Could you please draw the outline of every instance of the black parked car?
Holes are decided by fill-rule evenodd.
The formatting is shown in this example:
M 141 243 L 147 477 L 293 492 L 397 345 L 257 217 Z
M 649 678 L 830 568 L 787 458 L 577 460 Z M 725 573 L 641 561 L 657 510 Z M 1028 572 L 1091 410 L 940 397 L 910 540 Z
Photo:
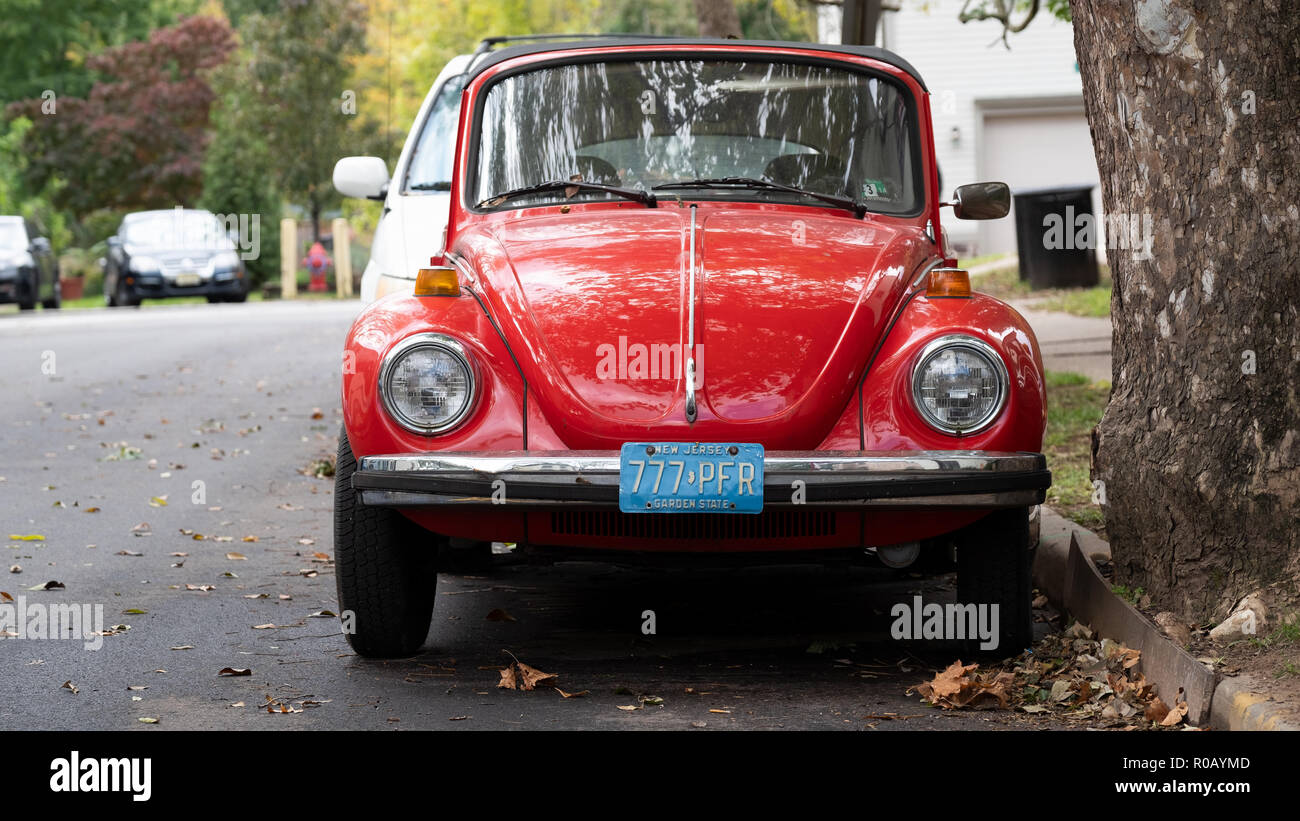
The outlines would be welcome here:
M 48 239 L 37 234 L 32 225 L 19 216 L 0 216 L 0 303 L 17 303 L 21 310 L 33 310 L 38 301 L 47 309 L 59 308 L 61 303 L 58 263 Z
M 244 302 L 248 292 L 247 274 L 235 242 L 227 233 L 221 221 L 207 210 L 177 209 L 139 212 L 126 215 L 117 233 L 108 239 L 108 251 L 104 263 L 104 294 L 108 306 L 137 306 L 143 299 L 184 296 L 206 296 L 209 302 Z

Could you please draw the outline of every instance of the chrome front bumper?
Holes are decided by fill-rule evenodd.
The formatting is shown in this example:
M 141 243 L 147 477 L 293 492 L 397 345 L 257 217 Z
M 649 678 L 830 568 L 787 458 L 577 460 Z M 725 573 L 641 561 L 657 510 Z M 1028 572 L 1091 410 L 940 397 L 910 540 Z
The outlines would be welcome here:
M 953 451 L 860 452 L 856 451 L 768 451 L 764 463 L 764 507 L 795 507 L 795 482 L 803 482 L 801 506 L 834 509 L 999 508 L 1041 504 L 1052 481 L 1043 454 L 1020 452 Z M 556 507 L 617 508 L 620 461 L 618 451 L 539 451 L 531 452 L 431 453 L 363 456 L 351 481 L 365 505 L 396 507 L 507 507 L 517 509 L 552 509 Z

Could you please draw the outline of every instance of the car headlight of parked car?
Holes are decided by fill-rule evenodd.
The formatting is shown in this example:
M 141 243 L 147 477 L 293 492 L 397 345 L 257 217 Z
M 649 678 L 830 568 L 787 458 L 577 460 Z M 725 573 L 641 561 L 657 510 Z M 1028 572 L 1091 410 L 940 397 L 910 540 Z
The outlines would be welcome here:
M 132 256 L 129 265 L 131 271 L 138 274 L 156 274 L 161 272 L 161 265 L 159 261 L 151 257 L 145 256 Z
M 425 333 L 407 338 L 392 349 L 382 363 L 379 376 L 379 389 L 384 406 L 394 421 L 407 430 L 426 435 L 447 431 L 462 422 L 472 408 L 477 386 L 473 367 L 463 346 L 453 338 L 441 334 Z
M 984 429 L 995 420 L 1005 405 L 1008 394 L 1008 373 L 1003 360 L 993 348 L 981 340 L 965 335 L 948 335 L 932 341 L 922 351 L 913 369 L 912 390 L 914 404 L 927 424 L 944 433 L 959 435 L 971 434 Z
M 209 275 L 224 272 L 228 273 L 238 270 L 240 263 L 238 254 L 233 251 L 222 251 L 213 255 L 209 261 L 208 266 L 208 271 Z

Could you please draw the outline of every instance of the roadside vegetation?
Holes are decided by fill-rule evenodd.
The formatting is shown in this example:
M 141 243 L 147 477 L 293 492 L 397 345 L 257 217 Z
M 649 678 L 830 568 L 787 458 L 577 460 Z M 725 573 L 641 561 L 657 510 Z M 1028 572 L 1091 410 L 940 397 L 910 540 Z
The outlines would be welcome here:
M 1047 493 L 1047 504 L 1067 518 L 1105 537 L 1105 519 L 1102 507 L 1092 502 L 1093 490 L 1090 474 L 1092 432 L 1100 420 L 1110 393 L 1110 382 L 1094 382 L 1078 373 L 1048 371 L 1047 375 L 1048 421 L 1044 449 L 1053 478 L 1053 484 Z

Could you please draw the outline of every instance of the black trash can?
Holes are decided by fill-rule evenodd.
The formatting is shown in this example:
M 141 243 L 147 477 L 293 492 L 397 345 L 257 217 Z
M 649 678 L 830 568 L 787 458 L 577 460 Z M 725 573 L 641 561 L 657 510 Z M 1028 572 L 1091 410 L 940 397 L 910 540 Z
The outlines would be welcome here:
M 1020 276 L 1021 280 L 1028 280 L 1032 288 L 1091 287 L 1099 284 L 1099 273 L 1095 247 L 1100 240 L 1101 230 L 1092 211 L 1091 191 L 1094 185 L 1081 185 L 1017 190 L 1013 194 Z M 1091 231 L 1082 230 L 1091 222 Z

